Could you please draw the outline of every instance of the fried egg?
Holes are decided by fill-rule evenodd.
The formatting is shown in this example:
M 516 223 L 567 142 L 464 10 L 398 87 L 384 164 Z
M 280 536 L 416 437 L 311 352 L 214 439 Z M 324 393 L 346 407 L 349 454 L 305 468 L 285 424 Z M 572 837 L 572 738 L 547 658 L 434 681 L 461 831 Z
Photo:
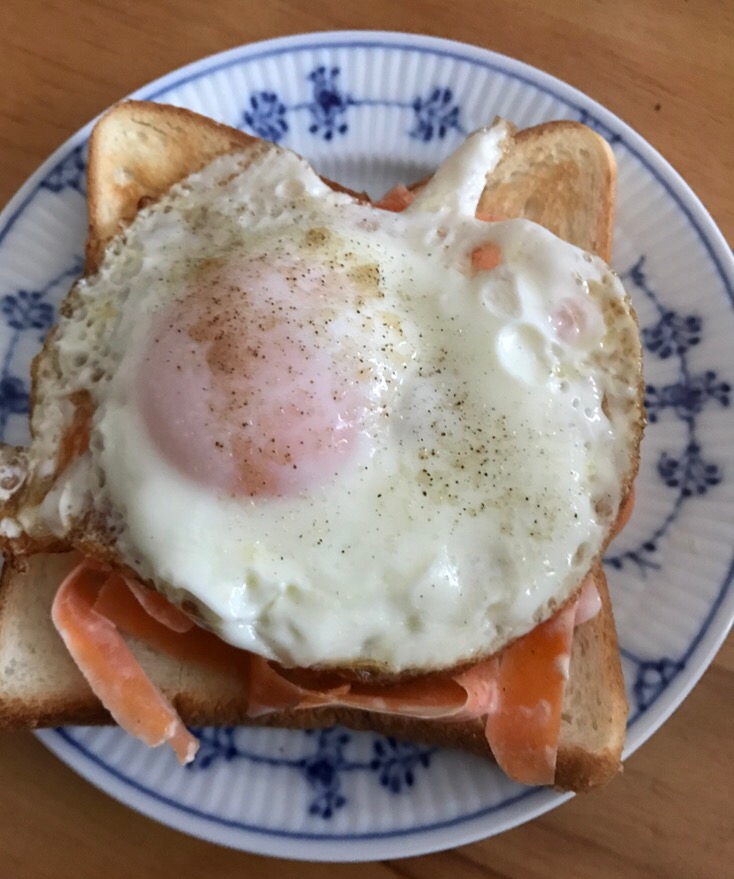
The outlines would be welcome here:
M 611 532 L 639 440 L 639 334 L 625 291 L 608 266 L 529 221 L 482 222 L 474 217 L 487 172 L 500 160 L 506 127 L 499 125 L 474 134 L 445 162 L 407 210 L 393 215 L 328 188 L 302 158 L 272 144 L 217 159 L 144 210 L 108 248 L 98 273 L 78 282 L 54 337 L 55 372 L 46 376 L 34 412 L 34 431 L 49 460 L 68 426 L 72 400 L 85 393 L 93 404 L 88 450 L 64 470 L 43 502 L 42 514 L 54 532 L 66 536 L 91 528 L 110 554 L 233 644 L 288 665 L 369 667 L 392 671 L 442 669 L 495 652 L 548 616 L 576 591 Z M 491 243 L 502 259 L 492 270 L 474 269 L 471 254 Z

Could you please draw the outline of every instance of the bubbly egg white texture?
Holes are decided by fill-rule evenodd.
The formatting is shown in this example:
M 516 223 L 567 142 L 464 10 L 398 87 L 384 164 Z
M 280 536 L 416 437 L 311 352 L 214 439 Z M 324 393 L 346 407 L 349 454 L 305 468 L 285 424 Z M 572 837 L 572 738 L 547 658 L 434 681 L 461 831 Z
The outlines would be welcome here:
M 629 469 L 639 412 L 636 407 L 637 331 L 623 289 L 606 265 L 525 220 L 484 223 L 473 217 L 486 172 L 499 160 L 503 127 L 475 133 L 447 162 L 408 210 L 392 215 L 329 189 L 302 159 L 273 145 L 216 160 L 141 213 L 108 251 L 100 272 L 77 285 L 75 307 L 57 331 L 58 399 L 86 389 L 95 403 L 90 451 L 65 473 L 44 509 L 59 532 L 92 510 L 105 520 L 115 554 L 177 602 L 192 601 L 207 624 L 229 642 L 287 664 L 377 667 L 392 670 L 441 668 L 494 652 L 547 616 L 577 589 L 603 545 L 619 507 L 621 485 Z M 472 270 L 471 252 L 488 241 L 500 248 L 501 264 L 492 270 Z

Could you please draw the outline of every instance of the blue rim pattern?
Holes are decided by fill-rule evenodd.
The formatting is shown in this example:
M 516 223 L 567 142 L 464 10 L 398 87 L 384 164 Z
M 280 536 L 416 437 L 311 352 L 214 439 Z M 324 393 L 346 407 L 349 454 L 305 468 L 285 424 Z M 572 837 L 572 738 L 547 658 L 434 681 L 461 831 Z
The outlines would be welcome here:
M 500 803 L 455 818 L 414 827 L 388 831 L 344 834 L 311 832 L 307 833 L 294 831 L 264 828 L 210 814 L 191 806 L 183 804 L 137 782 L 110 766 L 76 740 L 63 727 L 54 731 L 62 740 L 116 779 L 131 787 L 138 792 L 150 796 L 164 804 L 181 810 L 194 817 L 210 821 L 221 826 L 295 840 L 333 841 L 368 840 L 402 837 L 429 831 L 454 827 L 469 821 L 488 816 L 526 799 L 544 793 L 535 788 L 527 788 Z
M 386 48 L 431 54 L 463 61 L 513 78 L 561 101 L 578 114 L 578 118 L 600 131 L 613 143 L 629 151 L 663 187 L 672 198 L 698 236 L 714 265 L 730 301 L 734 303 L 734 291 L 713 247 L 688 207 L 665 177 L 661 176 L 645 156 L 611 127 L 603 123 L 588 110 L 533 78 L 491 61 L 481 60 L 446 49 L 372 40 L 342 40 L 337 42 L 321 41 L 304 45 L 268 49 L 249 55 L 233 57 L 207 68 L 184 76 L 157 89 L 150 87 L 141 92 L 141 96 L 152 100 L 175 88 L 233 65 L 249 63 L 282 54 L 324 48 Z M 370 839 L 415 833 L 450 826 L 489 814 L 536 793 L 532 790 L 523 791 L 515 797 L 471 815 L 464 815 L 451 821 L 399 831 L 363 835 L 295 834 L 278 830 L 269 830 L 219 818 L 173 801 L 119 773 L 86 749 L 64 730 L 59 730 L 58 735 L 92 761 L 121 781 L 146 794 L 198 817 L 247 830 L 304 839 Z M 638 664 L 638 677 L 635 687 L 636 696 L 639 688 L 637 713 L 629 720 L 630 726 L 656 702 L 686 664 L 703 639 L 711 622 L 724 601 L 734 573 L 734 559 L 725 580 L 699 632 L 680 659 L 645 660 L 624 650 L 624 655 Z M 84 143 L 74 147 L 61 158 L 14 211 L 0 232 L 0 244 L 41 187 L 56 191 L 68 185 L 83 195 Z M 328 139 L 339 131 L 338 114 L 314 124 L 312 132 Z M 338 67 L 321 73 L 321 82 L 314 76 L 314 89 L 331 87 L 334 94 Z M 639 264 L 628 271 L 630 279 L 646 293 L 643 266 Z M 653 398 L 653 410 L 676 406 L 670 392 L 664 395 Z M 251 102 L 250 109 L 243 114 L 243 122 L 257 131 L 256 105 Z M 450 127 L 462 132 L 457 111 L 438 135 L 442 137 Z M 452 97 L 436 91 L 430 98 L 450 107 Z M 313 114 L 313 102 L 282 109 L 298 110 L 305 109 Z M 349 106 L 359 106 L 359 100 L 348 99 L 341 108 L 341 113 Z M 76 261 L 74 267 L 63 273 L 65 278 L 78 271 L 80 265 Z M 647 348 L 654 351 L 654 343 L 660 345 L 652 335 Z M 47 314 L 39 322 L 38 329 L 46 328 Z M 418 115 L 420 104 L 413 102 L 410 106 Z M 49 289 L 62 279 L 57 277 L 44 289 Z M 417 128 L 410 135 L 419 138 L 421 129 Z M 719 389 L 720 395 L 728 393 L 728 386 Z M 695 323 L 686 327 L 695 334 Z M 672 480 L 675 476 L 674 465 L 669 475 Z M 713 399 L 716 393 L 703 389 Z M 616 557 L 609 560 L 615 567 Z M 19 397 L 13 405 L 20 406 Z M 0 413 L 3 427 L 5 416 Z M 659 475 L 665 479 L 662 468 Z M 423 126 L 423 139 L 427 140 Z M 629 553 L 631 561 L 638 563 Z M 709 470 L 712 479 L 716 474 Z M 677 351 L 680 357 L 685 352 Z
M 275 142 L 280 142 L 289 130 L 288 113 L 308 111 L 311 119 L 308 132 L 330 142 L 337 135 L 345 135 L 349 128 L 347 112 L 352 107 L 381 107 L 411 110 L 414 114 L 413 127 L 407 131 L 408 136 L 426 144 L 435 138 L 444 139 L 450 130 L 454 130 L 463 135 L 467 134 L 459 119 L 460 109 L 450 88 L 438 86 L 432 88 L 427 97 L 416 96 L 412 101 L 404 101 L 357 98 L 342 89 L 339 83 L 340 67 L 319 65 L 306 76 L 312 90 L 311 99 L 288 105 L 281 100 L 277 93 L 270 90 L 256 92 L 251 95 L 248 109 L 244 111 L 242 118 L 245 127 L 262 138 Z

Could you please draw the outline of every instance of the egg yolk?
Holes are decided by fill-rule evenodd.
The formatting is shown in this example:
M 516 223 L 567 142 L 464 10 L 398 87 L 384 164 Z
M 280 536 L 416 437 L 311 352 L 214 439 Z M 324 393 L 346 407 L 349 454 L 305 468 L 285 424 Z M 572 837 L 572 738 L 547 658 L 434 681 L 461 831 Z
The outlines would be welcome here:
M 234 496 L 292 496 L 334 477 L 354 450 L 366 404 L 352 363 L 340 356 L 339 342 L 328 327 L 341 305 L 350 298 L 347 279 L 334 270 L 253 260 L 233 266 L 205 266 L 185 295 L 155 315 L 137 381 L 138 404 L 149 434 L 167 460 L 190 478 Z

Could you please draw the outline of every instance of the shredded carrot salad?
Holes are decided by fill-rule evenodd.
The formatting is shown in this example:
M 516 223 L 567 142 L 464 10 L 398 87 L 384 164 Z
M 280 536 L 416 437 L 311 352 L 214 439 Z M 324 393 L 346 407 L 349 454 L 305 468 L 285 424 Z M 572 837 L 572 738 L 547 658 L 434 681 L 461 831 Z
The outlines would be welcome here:
M 123 637 L 128 634 L 179 660 L 198 663 L 219 672 L 236 675 L 243 685 L 243 703 L 252 718 L 277 711 L 336 705 L 389 714 L 456 721 L 485 717 L 487 741 L 499 765 L 512 777 L 525 783 L 542 784 L 552 782 L 576 605 L 570 602 L 554 617 L 508 647 L 497 656 L 455 674 L 429 674 L 394 684 L 370 684 L 332 672 L 285 668 L 227 644 L 212 633 L 200 627 L 158 593 L 154 601 L 143 587 L 85 560 L 65 578 L 57 592 L 52 611 L 53 621 L 71 654 L 97 696 L 119 725 L 152 747 L 168 742 L 182 763 L 194 758 L 198 745 L 165 695 L 152 683 Z

